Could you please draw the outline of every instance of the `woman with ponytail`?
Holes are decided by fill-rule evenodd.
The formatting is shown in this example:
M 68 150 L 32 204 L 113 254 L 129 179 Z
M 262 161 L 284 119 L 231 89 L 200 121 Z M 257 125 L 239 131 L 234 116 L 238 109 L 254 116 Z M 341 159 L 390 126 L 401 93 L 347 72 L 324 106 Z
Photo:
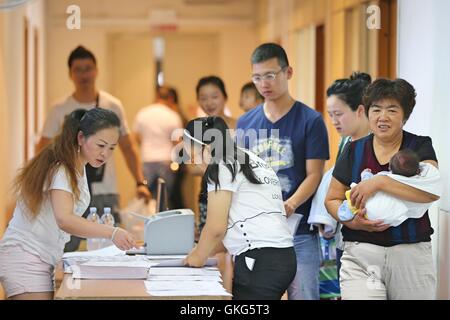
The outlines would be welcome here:
M 207 182 L 208 198 L 206 223 L 201 233 L 198 244 L 186 258 L 185 264 L 194 267 L 200 267 L 204 265 L 208 257 L 215 253 L 226 249 L 234 258 L 233 299 L 280 299 L 296 274 L 296 258 L 293 246 L 293 239 L 287 223 L 279 179 L 273 169 L 261 159 L 251 152 L 237 147 L 224 120 L 218 116 L 194 119 L 188 123 L 183 138 L 185 160 L 197 166 L 208 164 L 204 177 Z
M 336 160 L 337 160 L 347 144 L 351 142 L 367 136 L 370 132 L 369 123 L 363 102 L 363 98 L 364 90 L 371 84 L 372 80 L 369 74 L 361 72 L 353 72 L 349 78 L 339 79 L 333 82 L 331 86 L 327 89 L 327 111 L 330 117 L 332 124 L 336 129 L 341 137 Z M 344 248 L 341 231 L 342 224 L 338 223 L 335 233 L 336 249 L 337 276 L 339 281 L 339 276 L 341 264 L 340 260 L 342 256 Z M 331 167 L 329 176 L 331 180 L 331 173 L 333 169 Z M 324 206 L 323 201 L 321 201 L 322 207 Z
M 66 116 L 61 133 L 46 147 L 23 167 L 14 181 L 14 190 L 17 197 L 17 202 L 13 217 L 0 244 L 0 281 L 9 299 L 52 299 L 54 287 L 53 279 L 54 267 L 62 257 L 65 243 L 69 241 L 70 234 L 88 238 L 110 238 L 119 249 L 126 250 L 136 246 L 133 237 L 125 230 L 91 222 L 80 217 L 89 205 L 90 199 L 85 168 L 87 163 L 94 167 L 99 167 L 109 159 L 118 142 L 120 122 L 119 118 L 111 111 L 100 108 L 95 108 L 88 111 L 79 109 Z

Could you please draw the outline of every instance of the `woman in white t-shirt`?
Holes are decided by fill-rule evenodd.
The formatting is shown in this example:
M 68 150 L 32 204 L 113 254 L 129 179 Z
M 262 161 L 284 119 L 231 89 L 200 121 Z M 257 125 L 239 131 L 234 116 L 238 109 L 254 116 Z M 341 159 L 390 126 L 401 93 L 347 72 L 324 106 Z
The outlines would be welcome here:
M 205 174 L 208 185 L 208 199 L 206 224 L 202 231 L 198 244 L 186 258 L 185 264 L 194 267 L 202 267 L 208 257 L 222 248 L 228 250 L 235 260 L 233 283 L 233 299 L 280 299 L 296 274 L 296 258 L 293 246 L 293 238 L 286 220 L 279 179 L 273 169 L 261 159 L 251 152 L 238 148 L 231 136 L 224 120 L 219 117 L 206 117 L 190 121 L 185 129 L 183 138 L 185 155 L 190 158 L 190 162 L 195 165 L 208 164 Z
M 65 243 L 69 241 L 69 234 L 90 238 L 109 238 L 120 249 L 125 250 L 135 247 L 135 242 L 131 234 L 122 229 L 90 222 L 80 217 L 89 205 L 90 198 L 84 166 L 88 163 L 94 167 L 98 167 L 108 160 L 118 142 L 120 121 L 114 112 L 100 108 L 95 108 L 88 111 L 81 109 L 75 110 L 66 117 L 61 132 L 54 140 L 23 167 L 14 181 L 15 191 L 18 199 L 13 217 L 0 244 L 0 281 L 9 299 L 52 299 L 54 287 L 53 278 L 55 264 L 62 258 Z

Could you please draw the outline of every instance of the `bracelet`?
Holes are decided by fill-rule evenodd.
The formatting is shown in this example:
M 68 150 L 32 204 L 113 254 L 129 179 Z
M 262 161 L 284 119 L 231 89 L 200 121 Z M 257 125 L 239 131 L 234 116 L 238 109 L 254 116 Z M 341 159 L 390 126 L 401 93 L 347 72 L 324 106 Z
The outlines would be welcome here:
M 111 242 L 112 240 L 113 242 L 115 235 L 119 229 L 118 227 L 115 227 L 112 234 L 111 238 Z
M 142 186 L 148 186 L 148 183 L 146 179 L 143 180 L 136 183 L 136 185 L 137 187 Z

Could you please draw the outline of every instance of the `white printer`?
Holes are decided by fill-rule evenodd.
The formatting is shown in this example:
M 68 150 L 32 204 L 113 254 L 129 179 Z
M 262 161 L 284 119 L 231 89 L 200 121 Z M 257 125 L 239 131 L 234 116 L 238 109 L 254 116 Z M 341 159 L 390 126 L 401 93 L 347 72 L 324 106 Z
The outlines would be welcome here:
M 178 209 L 174 210 L 163 211 L 145 219 L 144 236 L 144 242 L 145 254 L 150 255 L 179 255 L 188 254 L 194 246 L 194 213 L 189 209 Z

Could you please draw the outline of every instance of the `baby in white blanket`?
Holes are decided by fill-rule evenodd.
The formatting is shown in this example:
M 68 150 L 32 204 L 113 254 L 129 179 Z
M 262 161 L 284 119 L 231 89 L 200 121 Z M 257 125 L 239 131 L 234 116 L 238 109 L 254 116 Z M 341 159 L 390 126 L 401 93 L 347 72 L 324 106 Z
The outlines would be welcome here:
M 427 163 L 420 163 L 417 154 L 408 149 L 398 151 L 391 159 L 390 164 L 390 172 L 384 171 L 376 175 L 385 175 L 400 182 L 435 195 L 440 196 L 440 177 L 439 170 L 432 165 Z M 397 226 L 409 218 L 420 218 L 428 210 L 432 203 L 417 203 L 399 199 L 380 191 L 368 200 L 366 204 L 367 211 L 366 216 L 369 220 L 383 220 L 386 225 Z M 346 200 L 342 203 L 338 210 L 338 216 L 341 221 L 348 221 L 352 219 L 359 210 L 352 206 L 350 200 L 350 189 L 346 193 Z M 374 176 L 369 169 L 365 169 L 361 174 L 361 181 L 367 180 Z M 351 188 L 357 184 L 352 183 Z

